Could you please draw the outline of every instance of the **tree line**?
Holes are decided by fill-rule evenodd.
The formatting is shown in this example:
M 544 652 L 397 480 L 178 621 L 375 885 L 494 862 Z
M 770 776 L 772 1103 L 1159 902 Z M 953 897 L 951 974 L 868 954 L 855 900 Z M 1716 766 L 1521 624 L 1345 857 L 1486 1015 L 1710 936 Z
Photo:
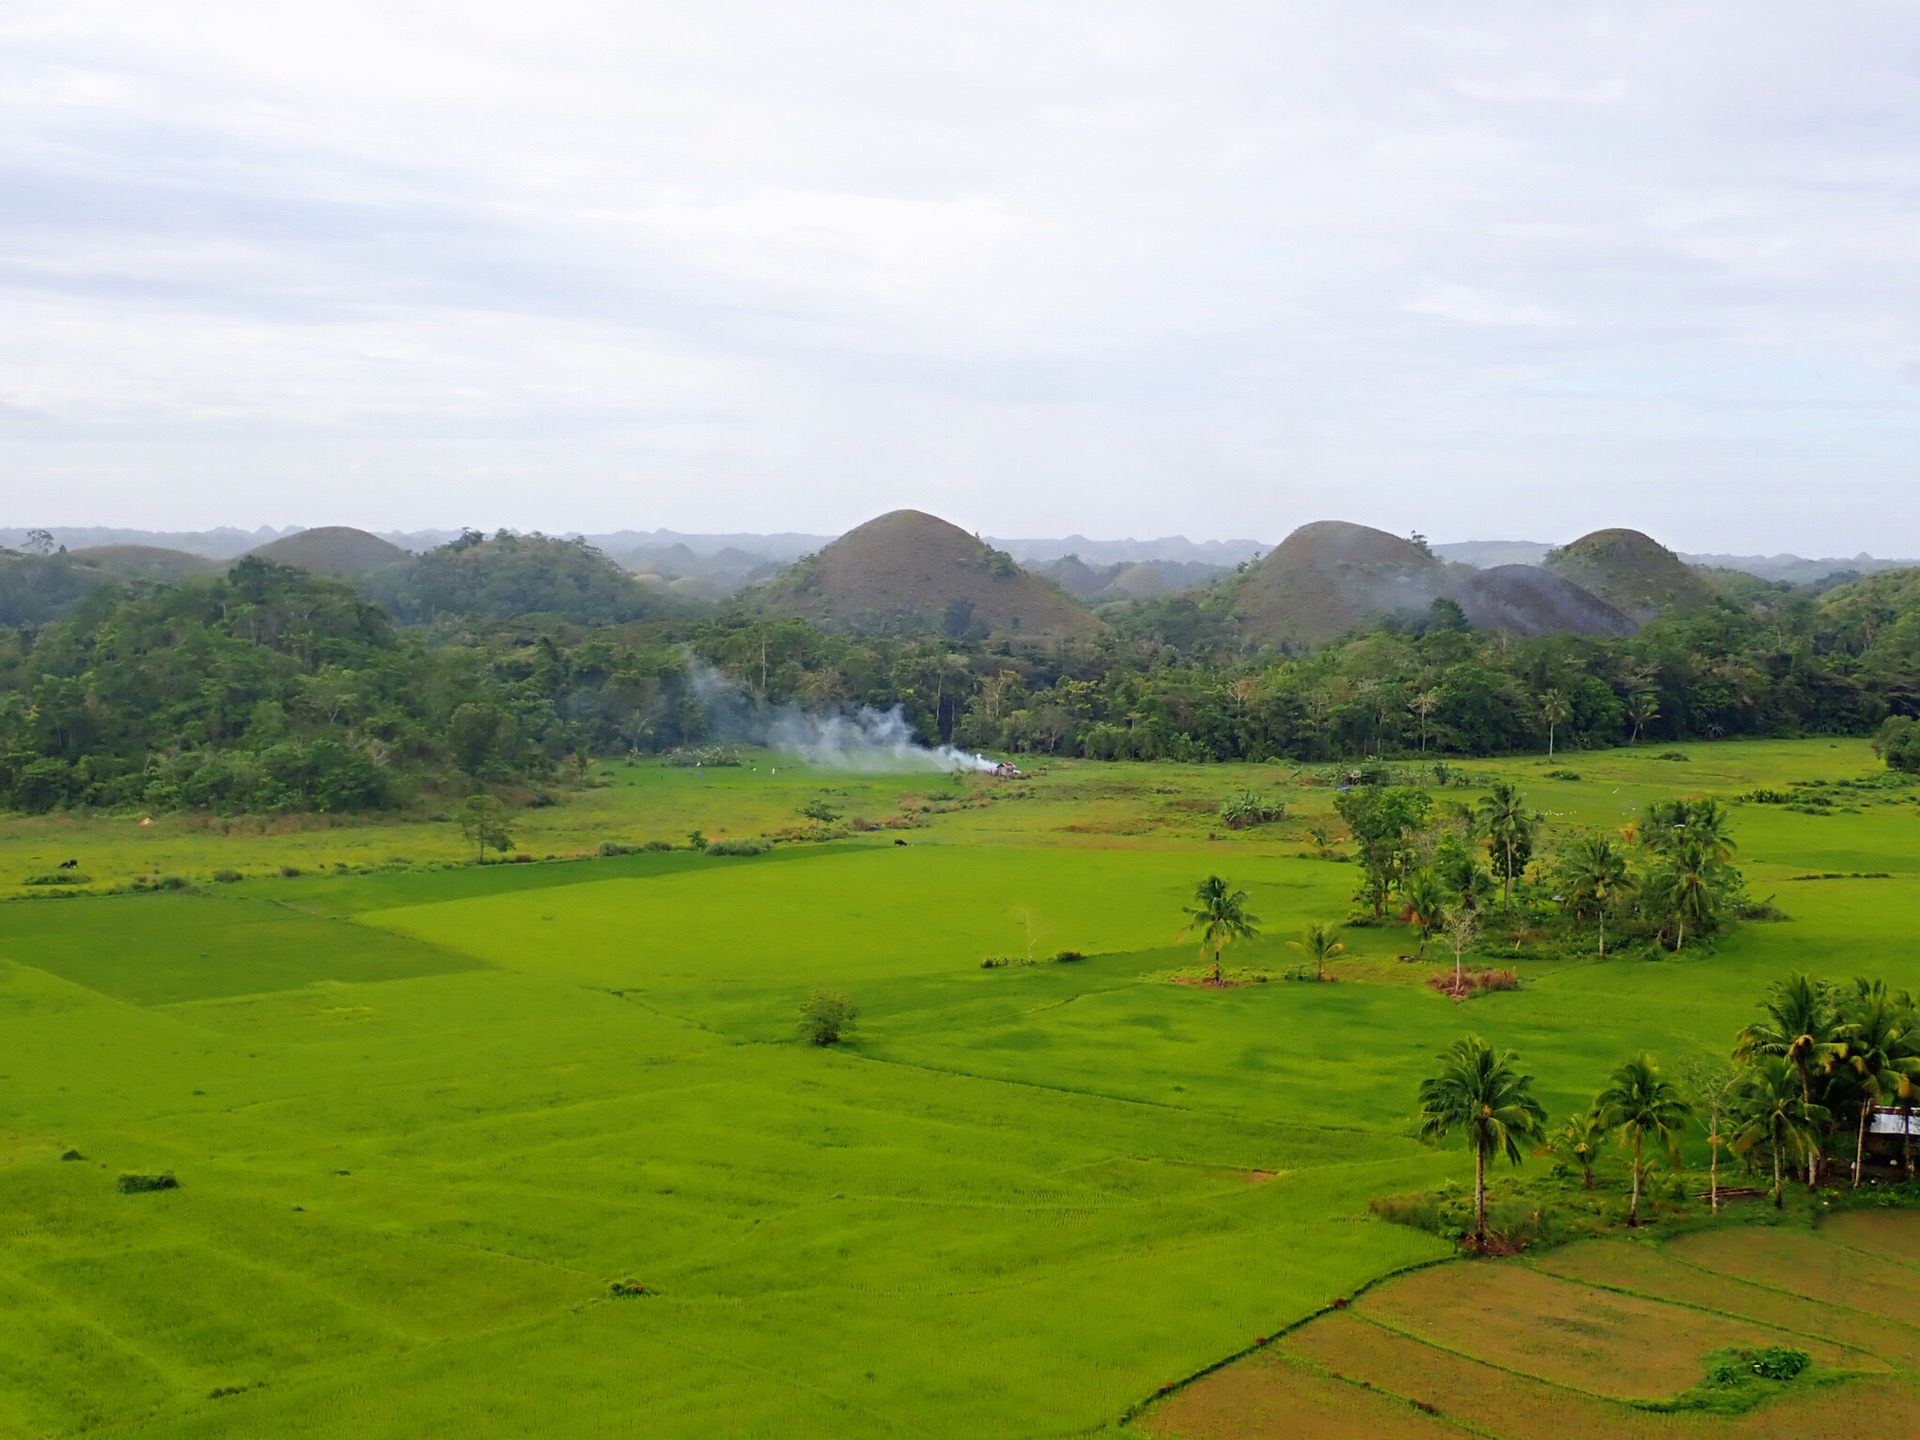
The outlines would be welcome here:
M 1471 756 L 1747 735 L 1878 734 L 1890 765 L 1920 766 L 1920 584 L 1884 575 L 1826 594 L 1760 584 L 1697 615 L 1668 615 L 1629 639 L 1515 638 L 1471 630 L 1445 601 L 1419 624 L 1386 620 L 1308 653 L 1250 645 L 1219 630 L 1176 624 L 1184 599 L 1139 609 L 1096 639 L 1068 643 L 832 634 L 802 620 L 712 611 L 646 596 L 586 546 L 536 537 L 466 537 L 362 588 L 248 558 L 223 575 L 96 588 L 61 619 L 0 631 L 0 807 L 38 811 L 68 806 L 342 810 L 402 807 L 431 789 L 548 778 L 599 755 L 648 754 L 725 739 L 693 680 L 696 664 L 717 667 L 761 701 L 812 709 L 897 708 L 923 740 L 995 751 L 1117 759 L 1359 761 L 1368 758 Z
M 1418 1131 L 1427 1141 L 1463 1140 L 1474 1161 L 1474 1239 L 1486 1243 L 1486 1174 L 1489 1162 L 1503 1158 L 1518 1167 L 1530 1144 L 1573 1161 L 1591 1188 L 1595 1159 L 1610 1139 L 1626 1153 L 1630 1178 L 1627 1224 L 1637 1225 L 1646 1180 L 1656 1164 L 1681 1169 L 1683 1138 L 1697 1130 L 1709 1153 L 1709 1201 L 1717 1212 L 1721 1203 L 1720 1163 L 1723 1153 L 1768 1176 L 1772 1204 L 1782 1208 L 1789 1178 L 1802 1179 L 1810 1190 L 1829 1179 L 1839 1144 L 1851 1188 L 1859 1188 L 1867 1167 L 1866 1144 L 1876 1112 L 1898 1114 L 1901 1138 L 1900 1173 L 1908 1183 L 1916 1179 L 1911 1117 L 1920 1105 L 1920 1008 L 1912 994 L 1864 977 L 1842 986 L 1796 973 L 1771 984 L 1760 1003 L 1761 1016 L 1738 1033 L 1727 1059 L 1700 1059 L 1672 1078 L 1644 1052 L 1622 1061 L 1589 1106 L 1549 1135 L 1547 1114 L 1515 1052 L 1497 1050 L 1477 1035 L 1467 1035 L 1439 1055 L 1440 1067 L 1419 1086 Z

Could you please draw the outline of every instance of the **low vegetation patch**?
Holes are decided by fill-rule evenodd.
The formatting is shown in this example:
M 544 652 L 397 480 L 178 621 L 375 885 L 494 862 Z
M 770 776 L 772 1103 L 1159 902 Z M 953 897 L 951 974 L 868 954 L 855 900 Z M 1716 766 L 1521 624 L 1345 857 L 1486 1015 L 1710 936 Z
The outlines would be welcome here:
M 117 1187 L 122 1194 L 130 1194 L 162 1191 L 178 1188 L 178 1180 L 171 1171 L 151 1174 L 128 1172 L 118 1176 Z

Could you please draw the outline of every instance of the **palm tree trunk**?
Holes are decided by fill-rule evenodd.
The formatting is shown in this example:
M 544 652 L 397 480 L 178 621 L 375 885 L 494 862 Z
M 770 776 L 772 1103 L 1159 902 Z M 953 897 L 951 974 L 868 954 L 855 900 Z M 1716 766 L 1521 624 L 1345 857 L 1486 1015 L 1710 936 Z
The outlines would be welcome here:
M 1632 1184 L 1628 1222 L 1629 1227 L 1638 1226 L 1637 1213 L 1642 1181 L 1642 1135 L 1636 1130 L 1632 1173 Z
M 1776 1209 L 1784 1209 L 1783 1192 L 1783 1185 L 1784 1181 L 1782 1165 L 1781 1147 L 1777 1142 L 1774 1147 L 1773 1165 L 1774 1171 L 1774 1179 L 1773 1196 Z
M 1476 1235 L 1483 1245 L 1486 1237 L 1486 1152 L 1484 1146 L 1476 1144 L 1475 1210 L 1476 1220 Z
M 1863 1099 L 1862 1103 L 1856 1143 L 1856 1154 L 1854 1163 L 1851 1188 L 1858 1189 L 1860 1184 L 1864 1157 L 1864 1139 L 1870 1114 L 1873 1107 L 1870 1099 Z
M 1717 1178 L 1719 1142 L 1718 1127 L 1718 1115 L 1717 1110 L 1712 1113 L 1712 1123 L 1713 1133 L 1709 1136 L 1710 1148 L 1710 1210 L 1717 1215 L 1720 1208 L 1720 1197 Z
M 1599 958 L 1605 958 L 1605 918 L 1604 907 L 1599 911 Z

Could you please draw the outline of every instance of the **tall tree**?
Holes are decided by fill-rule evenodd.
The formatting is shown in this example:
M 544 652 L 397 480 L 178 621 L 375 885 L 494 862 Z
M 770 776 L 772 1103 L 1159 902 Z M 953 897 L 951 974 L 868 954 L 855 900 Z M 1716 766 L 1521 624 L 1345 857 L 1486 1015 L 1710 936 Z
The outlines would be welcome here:
M 1742 1077 L 1740 1072 L 1720 1058 L 1701 1056 L 1681 1066 L 1681 1083 L 1705 1129 L 1710 1153 L 1709 1188 L 1710 1207 L 1716 1214 L 1721 1207 L 1718 1173 L 1720 1154 L 1731 1142 L 1724 1128 L 1737 1102 Z
M 1403 888 L 1403 921 L 1415 927 L 1419 936 L 1418 957 L 1423 962 L 1431 934 L 1446 923 L 1448 898 L 1446 889 L 1431 868 L 1414 872 Z
M 1659 718 L 1658 697 L 1650 692 L 1642 692 L 1633 696 L 1628 704 L 1627 714 L 1633 725 L 1631 743 L 1637 744 L 1641 738 L 1646 725 Z
M 1467 1035 L 1439 1055 L 1441 1070 L 1420 1085 L 1419 1135 L 1426 1141 L 1437 1142 L 1462 1133 L 1475 1161 L 1475 1235 L 1483 1244 L 1486 1237 L 1486 1166 L 1489 1157 L 1503 1154 L 1512 1166 L 1522 1163 L 1521 1141 L 1538 1139 L 1547 1120 L 1544 1108 L 1532 1093 L 1533 1078 L 1517 1071 L 1518 1057 L 1514 1052 L 1494 1052 L 1479 1035 Z
M 1795 973 L 1770 984 L 1761 1004 L 1763 1017 L 1742 1030 L 1736 1040 L 1735 1058 L 1744 1061 L 1762 1057 L 1777 1057 L 1787 1064 L 1798 1082 L 1803 1100 L 1812 1108 L 1815 1073 L 1824 1071 L 1840 1051 L 1835 1035 L 1839 1020 L 1833 987 L 1806 974 Z M 1809 1186 L 1817 1181 L 1819 1146 L 1813 1145 L 1807 1151 Z
M 1509 912 L 1512 907 L 1512 887 L 1517 874 L 1523 871 L 1532 854 L 1537 821 L 1526 807 L 1524 795 L 1509 781 L 1496 781 L 1490 787 L 1490 793 L 1480 800 L 1480 813 L 1486 828 L 1487 841 L 1496 871 L 1503 877 L 1503 905 Z
M 1228 882 L 1217 876 L 1209 876 L 1196 887 L 1193 904 L 1184 911 L 1189 921 L 1176 938 L 1181 939 L 1197 931 L 1200 937 L 1200 953 L 1203 960 L 1211 951 L 1213 958 L 1210 977 L 1216 981 L 1222 978 L 1221 954 L 1232 941 L 1253 939 L 1257 934 L 1258 917 L 1246 911 L 1247 891 L 1230 889 Z
M 1780 1055 L 1760 1054 L 1743 1076 L 1732 1145 L 1735 1152 L 1744 1155 L 1764 1144 L 1771 1155 L 1773 1170 L 1773 1199 L 1776 1208 L 1783 1208 L 1784 1167 L 1790 1154 L 1796 1150 L 1808 1156 L 1810 1185 L 1821 1129 L 1829 1119 L 1828 1110 L 1805 1099 L 1794 1064 Z
M 1617 1066 L 1607 1087 L 1595 1099 L 1602 1129 L 1616 1133 L 1632 1151 L 1632 1182 L 1628 1221 L 1630 1227 L 1638 1225 L 1638 1207 L 1648 1166 L 1644 1148 L 1649 1139 L 1660 1148 L 1673 1168 L 1680 1164 L 1678 1141 L 1682 1129 L 1692 1119 L 1692 1109 L 1675 1086 L 1662 1076 L 1654 1059 L 1643 1052 Z
M 1549 759 L 1553 759 L 1555 747 L 1555 733 L 1558 726 L 1565 723 L 1572 715 L 1572 706 L 1565 694 L 1558 687 L 1548 689 L 1541 698 L 1540 705 L 1541 716 L 1548 726 L 1549 736 Z
M 1576 916 L 1591 916 L 1598 925 L 1598 955 L 1605 958 L 1606 919 L 1632 891 L 1635 884 L 1624 848 L 1611 837 L 1594 831 L 1580 836 L 1561 856 L 1559 868 L 1564 905 Z

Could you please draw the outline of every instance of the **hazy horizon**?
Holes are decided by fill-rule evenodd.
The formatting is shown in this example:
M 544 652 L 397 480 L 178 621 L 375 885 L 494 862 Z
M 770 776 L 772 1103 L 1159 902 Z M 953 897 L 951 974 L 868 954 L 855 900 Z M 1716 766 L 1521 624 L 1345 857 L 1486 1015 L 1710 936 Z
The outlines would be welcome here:
M 923 508 L 985 535 L 1280 536 L 1328 516 L 1451 542 L 1632 526 L 1685 553 L 1920 554 L 1920 322 L 1909 305 L 1920 202 L 1920 13 L 1903 7 L 1418 5 L 1087 3 L 991 8 L 740 0 L 673 9 L 344 2 L 300 13 L 215 0 L 147 6 L 80 0 L 0 16 L 0 497 L 10 518 L 163 530 L 338 523 L 403 532 L 471 521 L 526 530 L 840 533 L 890 508 Z

